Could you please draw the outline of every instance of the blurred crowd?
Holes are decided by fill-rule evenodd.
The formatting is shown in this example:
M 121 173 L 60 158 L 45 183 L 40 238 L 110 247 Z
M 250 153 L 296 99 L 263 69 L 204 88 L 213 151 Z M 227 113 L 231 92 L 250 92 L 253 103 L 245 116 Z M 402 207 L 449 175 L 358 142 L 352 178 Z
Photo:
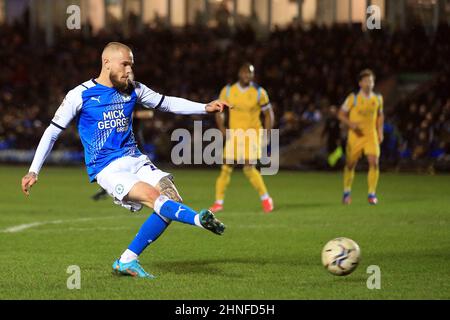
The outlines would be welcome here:
M 449 91 L 450 73 L 444 73 L 437 77 L 435 81 L 429 88 L 425 88 L 414 97 L 400 102 L 394 115 L 394 120 L 397 125 L 400 134 L 388 131 L 393 136 L 399 136 L 398 142 L 394 146 L 399 148 L 400 158 L 410 158 L 414 160 L 425 160 L 430 158 L 437 159 L 450 156 L 450 96 Z
M 146 28 L 140 33 L 132 33 L 126 40 L 119 32 L 101 33 L 94 37 L 84 38 L 82 33 L 58 34 L 56 44 L 51 48 L 29 40 L 27 25 L 17 24 L 13 26 L 0 26 L 0 60 L 4 61 L 0 75 L 0 148 L 30 149 L 36 147 L 39 139 L 68 90 L 85 81 L 98 75 L 100 68 L 100 52 L 108 41 L 124 41 L 133 48 L 135 59 L 135 79 L 162 93 L 205 102 L 215 99 L 223 86 L 237 80 L 237 71 L 242 62 L 249 61 L 255 65 L 257 82 L 268 91 L 276 116 L 276 126 L 280 129 L 282 145 L 287 145 L 312 126 L 334 116 L 331 105 L 339 106 L 350 92 L 357 89 L 356 75 L 367 66 L 373 69 L 380 80 L 396 72 L 431 72 L 444 74 L 433 89 L 418 97 L 416 101 L 406 101 L 387 118 L 386 131 L 391 130 L 394 141 L 387 144 L 386 150 L 397 155 L 414 158 L 427 157 L 438 147 L 444 154 L 449 152 L 449 80 L 450 34 L 449 26 L 441 26 L 433 37 L 429 38 L 421 28 L 411 28 L 406 31 L 378 30 L 364 33 L 359 26 L 337 25 L 332 27 L 312 26 L 307 29 L 294 26 L 273 30 L 266 39 L 260 41 L 249 25 L 236 28 L 231 36 L 224 37 L 215 29 L 193 26 L 175 30 L 161 27 Z M 170 156 L 170 134 L 175 127 L 193 128 L 192 117 L 170 116 L 158 113 L 149 121 L 138 121 L 139 136 L 149 146 L 156 144 L 160 159 Z M 61 137 L 55 148 L 80 151 L 81 147 L 73 124 Z M 214 117 L 203 117 L 205 127 L 214 126 Z

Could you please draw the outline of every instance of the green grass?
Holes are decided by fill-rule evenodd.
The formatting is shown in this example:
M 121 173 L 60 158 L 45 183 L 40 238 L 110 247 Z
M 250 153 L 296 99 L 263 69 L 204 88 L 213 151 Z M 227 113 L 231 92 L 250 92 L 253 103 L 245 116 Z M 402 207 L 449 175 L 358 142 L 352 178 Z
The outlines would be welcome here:
M 27 167 L 0 167 L 3 186 L 0 196 L 0 299 L 450 299 L 450 176 L 430 176 L 381 174 L 379 192 L 380 204 L 374 208 L 367 204 L 365 173 L 356 174 L 352 206 L 341 206 L 341 173 L 315 173 L 283 172 L 265 179 L 276 205 L 276 211 L 268 215 L 263 214 L 256 193 L 239 170 L 235 171 L 226 197 L 226 211 L 218 215 L 229 229 L 220 237 L 195 227 L 173 223 L 162 237 L 148 248 L 140 258 L 142 265 L 159 278 L 153 281 L 111 275 L 111 264 L 124 250 L 148 215 L 149 210 L 134 215 L 113 204 L 110 199 L 94 203 L 89 197 L 98 189 L 96 184 L 88 184 L 84 168 L 45 168 L 29 199 L 20 193 L 20 179 Z M 344 278 L 327 274 L 320 261 L 321 249 L 327 241 L 338 236 L 350 237 L 360 244 L 363 259 L 354 273 Z M 218 171 L 210 170 L 174 171 L 176 184 L 186 203 L 197 210 L 206 207 L 213 201 L 215 179 Z M 365 271 L 370 264 L 381 267 L 381 290 L 368 290 L 365 284 L 369 276 Z M 81 270 L 81 290 L 69 290 L 66 286 L 69 265 L 78 265 Z M 43 222 L 18 232 L 4 232 L 8 227 Z

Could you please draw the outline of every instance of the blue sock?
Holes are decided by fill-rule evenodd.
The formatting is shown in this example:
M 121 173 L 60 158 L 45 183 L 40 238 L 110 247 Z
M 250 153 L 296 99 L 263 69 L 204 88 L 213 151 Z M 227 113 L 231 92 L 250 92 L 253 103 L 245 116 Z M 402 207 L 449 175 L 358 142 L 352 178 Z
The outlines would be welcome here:
M 168 223 L 162 219 L 159 215 L 153 212 L 141 227 L 136 236 L 129 246 L 128 249 L 135 253 L 136 255 L 140 255 L 144 250 L 150 243 L 155 241 L 164 231 L 167 227 Z
M 183 204 L 176 202 L 172 200 L 166 200 L 160 209 L 160 214 L 168 219 L 188 224 L 192 225 L 196 225 L 195 220 L 195 216 L 198 214 L 194 210 Z

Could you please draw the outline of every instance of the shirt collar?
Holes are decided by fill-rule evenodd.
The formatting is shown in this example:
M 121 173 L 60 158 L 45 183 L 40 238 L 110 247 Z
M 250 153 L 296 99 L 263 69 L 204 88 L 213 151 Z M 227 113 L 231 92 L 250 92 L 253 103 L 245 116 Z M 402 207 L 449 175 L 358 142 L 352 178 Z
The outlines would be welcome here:
M 244 87 L 241 86 L 239 82 L 240 81 L 236 82 L 236 84 L 238 88 L 241 92 L 245 92 L 246 91 L 252 86 L 252 82 L 250 82 L 250 84 L 248 86 Z
M 369 99 L 373 97 L 374 94 L 373 91 L 371 92 L 369 96 L 367 96 L 361 89 L 358 94 L 364 97 L 365 98 L 369 98 Z

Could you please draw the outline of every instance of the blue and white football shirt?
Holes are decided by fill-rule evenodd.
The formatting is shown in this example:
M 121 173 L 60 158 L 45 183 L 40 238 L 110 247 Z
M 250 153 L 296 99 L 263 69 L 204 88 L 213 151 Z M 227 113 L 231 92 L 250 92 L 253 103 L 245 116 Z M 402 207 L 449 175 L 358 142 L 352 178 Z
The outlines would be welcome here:
M 153 91 L 139 82 L 133 82 L 125 92 L 99 84 L 92 79 L 69 91 L 61 105 L 56 112 L 51 124 L 61 129 L 65 129 L 73 118 L 77 117 L 77 126 L 84 149 L 86 167 L 91 182 L 95 181 L 97 174 L 110 163 L 116 159 L 126 156 L 133 156 L 138 157 L 142 154 L 137 147 L 132 127 L 132 115 L 136 104 L 139 103 L 145 107 L 182 114 L 205 113 L 205 104 L 192 102 L 181 98 L 167 97 Z

